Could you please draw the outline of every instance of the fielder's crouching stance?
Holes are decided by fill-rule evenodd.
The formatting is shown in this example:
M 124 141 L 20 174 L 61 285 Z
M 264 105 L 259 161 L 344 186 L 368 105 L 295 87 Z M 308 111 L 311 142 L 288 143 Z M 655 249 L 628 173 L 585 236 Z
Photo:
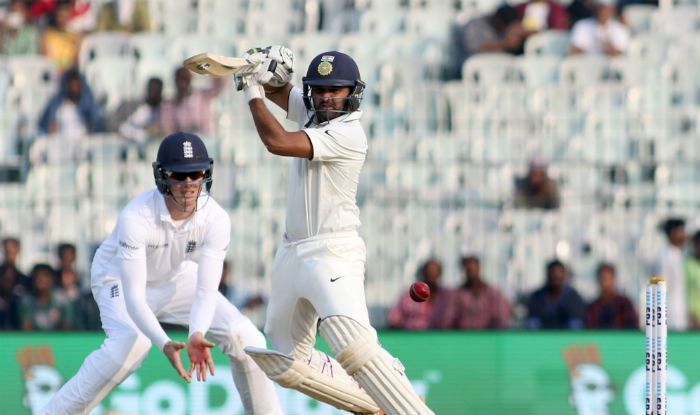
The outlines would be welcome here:
M 295 157 L 290 172 L 285 236 L 276 256 L 272 272 L 272 292 L 267 312 L 266 331 L 276 351 L 250 347 L 245 349 L 270 377 L 285 387 L 293 388 L 342 409 L 358 413 L 375 413 L 382 410 L 391 415 L 434 414 L 414 391 L 400 362 L 379 345 L 376 332 L 370 325 L 364 293 L 365 244 L 356 231 L 360 225 L 359 212 L 355 199 L 360 173 L 367 151 L 367 140 L 359 120 L 362 114 L 359 109 L 364 87 L 357 65 L 349 55 L 334 51 L 323 53 L 313 59 L 303 80 L 303 91 L 290 85 L 294 56 L 287 47 L 272 46 L 264 49 L 252 49 L 243 57 L 263 62 L 258 71 L 251 75 L 236 77 L 237 84 L 245 93 L 260 138 L 272 154 Z M 264 105 L 264 96 L 286 111 L 289 119 L 298 122 L 300 131 L 287 132 Z M 335 360 L 314 349 L 317 327 L 335 355 Z
M 207 368 L 213 376 L 214 368 L 210 350 L 215 345 L 204 338 L 204 334 L 212 338 L 230 359 L 233 378 L 247 414 L 282 414 L 273 384 L 243 350 L 245 346 L 265 347 L 265 338 L 254 325 L 217 291 L 226 252 L 230 239 L 230 220 L 226 212 L 208 195 L 212 182 L 213 163 L 200 137 L 186 133 L 174 133 L 165 138 L 161 144 L 153 168 L 157 189 L 145 191 L 129 203 L 121 213 L 114 231 L 100 246 L 93 261 L 91 272 L 91 288 L 100 310 L 102 326 L 107 336 L 101 347 L 88 356 L 75 376 L 62 387 L 43 410 L 43 414 L 71 415 L 88 413 L 115 387 L 140 366 L 152 344 L 162 351 L 179 374 L 189 382 L 192 371 L 196 370 L 198 379 L 206 380 Z M 172 341 L 161 327 L 158 321 L 189 326 L 188 344 Z M 189 372 L 183 369 L 179 351 L 186 347 L 191 363 Z

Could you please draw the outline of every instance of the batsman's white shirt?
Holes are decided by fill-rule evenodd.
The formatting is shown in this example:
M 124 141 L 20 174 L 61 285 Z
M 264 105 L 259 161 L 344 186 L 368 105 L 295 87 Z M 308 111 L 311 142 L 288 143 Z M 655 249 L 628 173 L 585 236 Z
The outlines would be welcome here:
M 276 255 L 272 271 L 272 291 L 267 311 L 266 330 L 276 350 L 303 358 L 315 341 L 317 319 L 335 315 L 351 317 L 373 332 L 369 321 L 364 292 L 364 276 L 366 251 L 364 242 L 357 233 L 360 222 L 355 198 L 361 169 L 367 152 L 367 139 L 360 123 L 361 111 L 340 116 L 326 123 L 305 127 L 309 120 L 309 114 L 304 104 L 301 89 L 292 88 L 288 103 L 288 118 L 297 122 L 309 138 L 313 147 L 313 160 L 295 158 L 291 168 L 288 188 L 287 223 L 286 233 Z
M 91 284 L 95 293 L 105 285 L 122 280 L 122 260 L 146 260 L 146 275 L 137 276 L 146 280 L 146 287 L 150 296 L 158 292 L 157 287 L 175 283 L 178 278 L 195 278 L 197 274 L 195 262 L 205 260 L 216 263 L 223 263 L 230 238 L 230 220 L 227 214 L 212 197 L 200 197 L 198 209 L 194 216 L 179 225 L 173 221 L 165 204 L 164 198 L 155 188 L 144 192 L 131 201 L 120 214 L 116 227 L 106 240 L 99 247 L 94 257 L 91 274 Z M 147 334 L 154 333 L 152 341 L 160 347 L 168 340 L 167 336 L 152 318 L 138 325 L 149 324 L 148 328 L 142 331 Z M 203 322 L 188 322 L 192 325 L 205 326 L 196 330 L 206 332 L 211 320 Z M 196 290 L 187 294 L 192 298 L 196 295 Z M 148 298 L 149 303 L 157 302 L 157 299 Z M 219 275 L 207 276 L 211 278 L 220 278 L 220 270 Z
M 289 174 L 286 233 L 288 240 L 298 240 L 318 235 L 339 232 L 356 231 L 360 225 L 359 210 L 356 204 L 356 196 L 360 173 L 367 153 L 367 139 L 359 120 L 362 114 L 360 110 L 341 116 L 321 125 L 313 125 L 302 130 L 308 135 L 313 147 L 313 160 L 295 158 Z M 301 90 L 295 87 L 290 92 L 288 106 L 288 119 L 298 122 L 302 128 L 309 121 L 309 114 L 304 104 Z

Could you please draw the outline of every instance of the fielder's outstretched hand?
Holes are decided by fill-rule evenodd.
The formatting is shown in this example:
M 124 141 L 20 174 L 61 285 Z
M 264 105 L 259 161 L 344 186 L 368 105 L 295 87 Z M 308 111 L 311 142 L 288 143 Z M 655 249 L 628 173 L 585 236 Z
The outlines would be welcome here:
M 215 371 L 210 349 L 214 347 L 214 343 L 207 341 L 202 333 L 196 332 L 191 335 L 187 344 L 187 350 L 190 361 L 190 367 L 189 371 L 190 377 L 194 369 L 196 372 L 197 380 L 206 381 L 207 367 L 212 376 L 214 375 Z
M 191 374 L 185 371 L 180 357 L 180 350 L 186 347 L 184 343 L 174 341 L 170 340 L 163 347 L 163 352 L 171 364 L 182 378 L 186 380 L 189 384 L 191 381 Z

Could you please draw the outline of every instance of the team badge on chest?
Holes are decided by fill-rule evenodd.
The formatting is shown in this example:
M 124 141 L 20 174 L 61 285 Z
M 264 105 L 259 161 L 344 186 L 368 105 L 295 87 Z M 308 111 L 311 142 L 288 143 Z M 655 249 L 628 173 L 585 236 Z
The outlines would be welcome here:
M 195 251 L 197 243 L 196 242 L 196 241 L 191 240 L 187 242 L 186 249 L 186 253 L 191 253 Z

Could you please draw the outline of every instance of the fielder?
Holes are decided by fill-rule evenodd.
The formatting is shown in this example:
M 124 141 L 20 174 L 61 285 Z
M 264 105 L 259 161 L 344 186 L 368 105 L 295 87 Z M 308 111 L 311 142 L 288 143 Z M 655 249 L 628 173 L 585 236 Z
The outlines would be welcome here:
M 88 356 L 75 376 L 62 387 L 43 410 L 43 414 L 86 414 L 93 408 L 115 387 L 138 368 L 153 344 L 162 351 L 179 374 L 189 383 L 194 369 L 198 380 L 206 380 L 207 368 L 213 376 L 214 368 L 210 350 L 214 345 L 205 339 L 205 334 L 214 340 L 230 359 L 233 378 L 247 414 L 282 414 L 273 384 L 243 350 L 246 345 L 265 347 L 265 339 L 258 329 L 217 291 L 224 259 L 230 238 L 230 220 L 227 213 L 210 196 L 213 163 L 202 140 L 197 135 L 179 132 L 166 137 L 160 145 L 153 169 L 157 189 L 146 190 L 129 203 L 120 215 L 115 229 L 97 250 L 91 269 L 91 288 L 100 310 L 102 326 L 107 336 L 101 347 Z M 190 326 L 187 345 L 171 340 L 158 322 Z M 180 350 L 186 347 L 191 363 L 189 371 L 184 370 L 180 357 Z
M 273 46 L 264 49 L 252 49 L 243 57 L 263 62 L 258 71 L 251 75 L 236 76 L 237 87 L 245 92 L 258 134 L 268 151 L 276 155 L 294 157 L 288 188 L 286 232 L 275 259 L 272 272 L 272 288 L 265 329 L 276 351 L 250 347 L 245 349 L 269 376 L 283 386 L 293 388 L 339 408 L 358 413 L 377 413 L 380 409 L 391 415 L 434 414 L 413 390 L 400 362 L 380 346 L 376 332 L 370 325 L 364 292 L 365 246 L 357 231 L 360 225 L 359 210 L 355 201 L 360 172 L 367 152 L 367 139 L 359 120 L 362 114 L 359 109 L 365 85 L 354 60 L 348 55 L 334 51 L 323 53 L 313 59 L 303 80 L 303 90 L 290 85 L 294 56 L 287 47 Z M 299 123 L 300 131 L 286 131 L 265 105 L 264 96 L 287 112 L 287 117 Z M 332 350 L 337 361 L 314 349 L 317 328 Z

